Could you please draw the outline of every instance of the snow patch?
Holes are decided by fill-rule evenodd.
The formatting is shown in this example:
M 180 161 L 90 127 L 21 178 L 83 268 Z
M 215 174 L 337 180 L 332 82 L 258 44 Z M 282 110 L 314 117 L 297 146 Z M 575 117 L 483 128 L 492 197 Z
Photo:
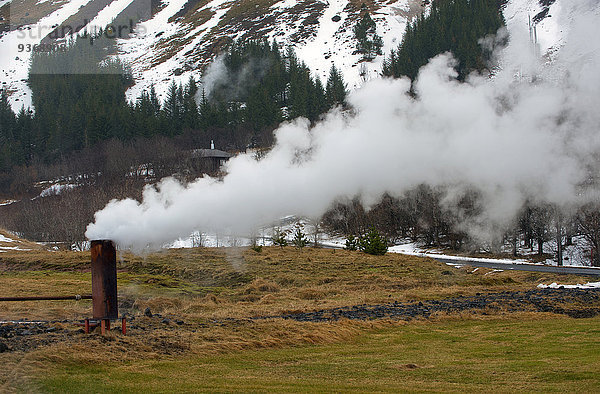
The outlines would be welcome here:
M 537 48 L 532 45 L 531 50 L 536 50 L 539 54 L 544 55 L 553 49 L 561 47 L 568 32 L 569 21 L 572 16 L 563 14 L 560 1 L 557 1 L 549 7 L 548 16 L 535 25 L 535 29 L 537 36 Z M 529 34 L 529 20 L 534 25 L 533 18 L 543 9 L 538 0 L 510 0 L 503 13 L 509 31 L 513 34 Z
M 19 246 L 14 247 L 10 247 L 0 246 L 0 252 L 5 252 L 10 250 L 25 251 L 31 251 L 31 249 L 27 249 L 18 247 Z
M 548 289 L 546 288 L 555 289 L 559 289 L 563 288 L 570 289 L 595 289 L 600 288 L 600 282 L 589 282 L 585 284 L 568 285 L 562 284 L 558 284 L 554 282 L 548 285 L 543 284 L 539 284 L 537 287 L 541 289 Z
M 525 259 L 505 259 L 483 258 L 476 258 L 464 256 L 458 256 L 445 254 L 432 250 L 425 251 L 414 243 L 408 243 L 393 246 L 388 249 L 388 252 L 406 254 L 420 257 L 439 258 L 450 260 L 455 260 L 459 265 L 461 261 L 475 261 L 508 264 L 535 264 Z
M 296 5 L 297 4 L 297 0 L 284 0 L 276 3 L 271 6 L 270 9 L 275 10 L 282 10 L 290 8 Z
M 97 31 L 101 28 L 105 28 L 107 25 L 111 24 L 114 19 L 134 1 L 132 0 L 115 0 L 101 10 L 97 15 L 88 25 L 86 30 L 91 31 Z
M 503 272 L 503 270 L 496 269 L 492 269 L 494 270 L 488 272 L 483 275 L 485 276 L 498 272 Z
M 4 242 L 8 243 L 15 242 L 15 240 L 8 238 L 1 234 L 0 235 L 0 242 Z
M 465 266 L 463 265 L 465 264 L 459 264 L 446 262 L 445 264 L 449 266 L 451 266 L 455 268 L 459 269 Z
M 70 190 L 76 187 L 77 187 L 77 185 L 71 184 L 55 184 L 45 189 L 40 193 L 39 197 L 47 197 L 49 196 L 61 194 L 62 192 L 66 190 Z

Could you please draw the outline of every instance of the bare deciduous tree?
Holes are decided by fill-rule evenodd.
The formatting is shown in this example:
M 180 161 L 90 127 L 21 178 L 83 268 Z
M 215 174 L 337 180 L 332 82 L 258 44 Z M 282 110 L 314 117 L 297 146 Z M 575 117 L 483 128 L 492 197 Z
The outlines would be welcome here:
M 577 221 L 580 231 L 592 248 L 591 253 L 591 260 L 592 266 L 600 267 L 600 203 L 590 203 L 580 209 L 577 215 Z

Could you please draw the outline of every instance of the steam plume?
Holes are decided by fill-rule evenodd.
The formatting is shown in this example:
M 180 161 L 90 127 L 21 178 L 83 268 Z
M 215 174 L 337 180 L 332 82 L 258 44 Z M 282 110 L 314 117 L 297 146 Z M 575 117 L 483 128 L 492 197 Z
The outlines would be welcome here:
M 526 198 L 569 206 L 580 198 L 578 186 L 588 178 L 590 169 L 598 170 L 600 107 L 599 41 L 591 38 L 600 37 L 599 6 L 595 1 L 563 1 L 562 14 L 552 16 L 569 20 L 571 24 L 565 45 L 551 64 L 544 64 L 530 54 L 527 32 L 511 28 L 511 43 L 500 55 L 501 70 L 491 79 L 474 75 L 463 85 L 454 80 L 453 59 L 449 54 L 438 56 L 421 70 L 416 83 L 417 100 L 408 94 L 409 80 L 375 79 L 350 95 L 349 101 L 355 111 L 350 115 L 335 109 L 312 129 L 304 118 L 285 124 L 276 131 L 276 145 L 260 162 L 245 153 L 234 158 L 226 165 L 227 174 L 222 181 L 206 177 L 185 186 L 170 178 L 145 189 L 142 202 L 131 200 L 113 201 L 95 215 L 95 223 L 89 225 L 86 235 L 89 239 L 114 239 L 120 246 L 139 250 L 151 246 L 158 246 L 196 230 L 227 229 L 239 234 L 247 234 L 258 225 L 267 224 L 287 214 L 319 218 L 336 198 L 361 195 L 366 203 L 373 203 L 385 192 L 399 194 L 422 183 L 455 187 L 475 187 L 482 192 L 486 209 L 478 222 L 492 228 L 512 219 Z

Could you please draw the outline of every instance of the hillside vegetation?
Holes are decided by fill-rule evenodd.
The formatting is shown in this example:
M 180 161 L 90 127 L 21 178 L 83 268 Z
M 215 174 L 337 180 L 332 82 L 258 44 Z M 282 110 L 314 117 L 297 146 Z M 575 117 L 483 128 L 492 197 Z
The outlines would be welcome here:
M 494 45 L 499 46 L 506 43 L 506 37 L 495 37 L 499 29 L 505 24 L 501 10 L 507 0 L 462 0 L 440 1 L 433 0 L 430 14 L 420 16 L 413 22 L 409 24 L 401 43 L 396 51 L 392 51 L 384 64 L 383 74 L 387 76 L 399 77 L 406 76 L 413 80 L 417 77 L 420 68 L 436 55 L 446 52 L 451 52 L 457 61 L 456 68 L 458 80 L 463 80 L 474 70 L 481 72 L 485 70 L 489 72 L 494 65 L 491 61 Z M 488 41 L 481 41 L 486 37 Z

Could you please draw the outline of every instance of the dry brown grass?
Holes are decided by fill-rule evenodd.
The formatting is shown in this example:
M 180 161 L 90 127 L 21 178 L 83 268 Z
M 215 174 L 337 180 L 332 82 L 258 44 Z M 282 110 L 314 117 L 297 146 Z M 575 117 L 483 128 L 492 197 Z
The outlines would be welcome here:
M 67 2 L 66 0 L 50 1 L 39 3 L 35 0 L 16 0 L 9 3 L 10 20 L 13 25 L 27 25 L 36 22 L 55 11 Z M 46 29 L 45 33 L 50 33 Z
M 277 0 L 249 0 L 245 1 L 230 2 L 230 8 L 220 23 L 222 25 L 241 23 L 245 19 L 255 18 L 255 17 L 265 13 L 269 8 L 277 2 Z
M 78 337 L 71 343 L 60 343 L 43 349 L 38 352 L 41 358 L 54 362 L 62 362 L 73 360 L 83 363 L 95 363 L 105 360 L 109 361 L 150 359 L 179 354 L 212 354 L 263 348 L 278 348 L 306 344 L 332 343 L 351 339 L 365 329 L 388 326 L 395 323 L 385 321 L 373 322 L 342 321 L 333 323 L 303 323 L 285 320 L 266 320 L 264 321 L 232 321 L 217 325 L 205 326 L 195 330 L 189 329 L 173 330 L 168 328 L 148 330 L 144 332 L 133 332 L 126 337 L 112 331 L 107 336 L 91 335 Z M 143 318 L 151 325 L 150 319 Z
M 0 241 L 0 257 L 1 253 L 12 252 L 12 249 L 1 249 L 4 248 L 12 248 L 16 247 L 20 249 L 27 249 L 27 251 L 34 251 L 47 250 L 43 245 L 20 238 L 14 234 L 10 232 L 0 228 L 0 235 L 11 240 L 11 242 Z
M 554 274 L 522 272 L 497 272 L 483 268 L 475 269 L 468 267 L 457 269 L 430 259 L 393 254 L 378 257 L 344 250 L 321 249 L 267 248 L 260 253 L 247 249 L 200 248 L 194 249 L 168 250 L 144 256 L 121 253 L 118 261 L 120 297 L 132 308 L 124 310 L 136 314 L 148 307 L 155 312 L 180 316 L 188 320 L 218 319 L 231 317 L 244 318 L 359 304 L 375 304 L 393 301 L 415 301 L 494 291 L 531 289 L 540 283 L 559 282 L 582 282 L 587 278 L 558 276 Z M 39 294 L 90 294 L 89 257 L 87 253 L 38 251 L 29 252 L 9 252 L 0 254 L 0 266 L 5 270 L 0 275 L 0 296 L 13 296 Z M 76 302 L 39 304 L 52 312 L 44 312 L 47 318 L 57 317 L 89 314 L 90 302 Z M 0 305 L 0 318 L 15 318 L 22 313 L 29 317 L 43 317 L 39 312 L 34 313 L 37 304 L 32 303 L 27 305 Z
M 365 6 L 366 4 L 366 6 L 370 13 L 372 13 L 380 8 L 381 8 L 381 3 L 383 2 L 371 0 L 349 0 L 347 7 L 347 9 L 349 9 L 353 11 L 354 12 L 358 12 L 362 10 L 363 3 Z

